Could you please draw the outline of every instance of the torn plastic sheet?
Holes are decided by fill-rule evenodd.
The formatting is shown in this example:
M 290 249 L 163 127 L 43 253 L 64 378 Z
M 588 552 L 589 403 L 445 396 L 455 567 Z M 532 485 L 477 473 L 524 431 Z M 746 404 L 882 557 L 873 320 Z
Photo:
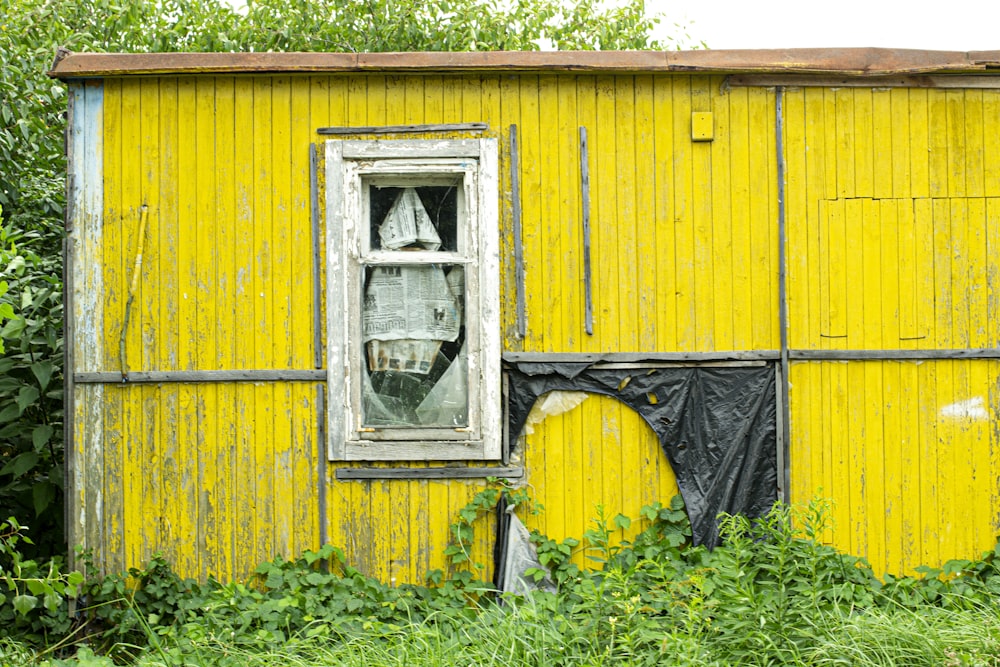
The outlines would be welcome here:
M 535 545 L 531 543 L 529 531 L 510 509 L 505 496 L 501 496 L 497 506 L 497 538 L 494 548 L 494 586 L 498 592 L 525 595 L 534 590 L 556 591 L 556 587 L 548 575 L 539 580 L 527 575 L 529 568 L 547 571 L 538 558 Z
M 739 513 L 752 517 L 762 516 L 777 499 L 776 445 L 777 447 L 775 365 L 728 367 L 694 367 L 603 369 L 584 363 L 520 362 L 508 364 L 508 394 L 510 447 L 512 451 L 537 398 L 550 391 L 580 391 L 614 396 L 635 410 L 655 432 L 672 467 L 689 515 L 694 542 L 711 546 L 718 544 L 717 517 L 719 513 Z
M 590 395 L 586 392 L 574 391 L 552 391 L 543 395 L 534 403 L 524 424 L 522 434 L 529 435 L 534 432 L 534 427 L 549 417 L 565 413 L 582 404 Z

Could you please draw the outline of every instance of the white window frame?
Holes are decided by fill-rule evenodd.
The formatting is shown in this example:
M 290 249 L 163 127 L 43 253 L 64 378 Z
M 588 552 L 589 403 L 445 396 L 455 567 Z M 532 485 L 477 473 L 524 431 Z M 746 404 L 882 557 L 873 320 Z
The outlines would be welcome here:
M 326 207 L 327 350 L 328 382 L 327 431 L 329 459 L 337 461 L 461 461 L 500 460 L 502 449 L 500 306 L 498 149 L 496 139 L 408 140 L 329 140 L 325 145 Z M 362 277 L 365 267 L 401 263 L 399 253 L 369 250 L 369 226 L 364 215 L 368 207 L 363 179 L 423 177 L 436 175 L 461 175 L 464 186 L 459 201 L 465 212 L 458 217 L 468 223 L 459 231 L 458 250 L 408 253 L 405 264 L 459 264 L 465 266 L 465 343 L 468 362 L 468 423 L 467 427 L 373 428 L 362 426 L 361 391 L 364 350 L 361 328 Z

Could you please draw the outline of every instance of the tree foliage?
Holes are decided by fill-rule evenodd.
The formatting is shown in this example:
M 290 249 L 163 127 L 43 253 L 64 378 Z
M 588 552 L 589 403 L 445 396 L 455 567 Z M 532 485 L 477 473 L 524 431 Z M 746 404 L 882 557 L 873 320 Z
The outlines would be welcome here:
M 63 143 L 66 88 L 46 75 L 57 50 L 111 52 L 236 51 L 337 51 L 341 52 L 575 49 L 664 49 L 691 45 L 683 27 L 674 25 L 676 37 L 660 44 L 650 37 L 660 19 L 644 14 L 642 0 L 626 0 L 618 5 L 593 0 L 249 0 L 238 11 L 224 0 L 0 0 L 0 251 L 0 307 L 0 343 L 6 343 L 6 351 L 0 351 L 0 506 L 32 528 L 42 555 L 63 550 L 62 262 L 61 253 L 66 168 Z

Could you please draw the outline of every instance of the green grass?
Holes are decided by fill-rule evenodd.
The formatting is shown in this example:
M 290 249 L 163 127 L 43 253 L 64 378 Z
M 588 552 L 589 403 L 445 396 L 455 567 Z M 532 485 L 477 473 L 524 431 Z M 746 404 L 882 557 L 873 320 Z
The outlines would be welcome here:
M 725 516 L 720 527 L 724 544 L 712 551 L 690 545 L 684 538 L 691 533 L 678 500 L 668 507 L 646 507 L 644 529 L 632 543 L 614 547 L 607 539 L 612 529 L 628 520 L 599 518 L 579 543 L 603 566 L 596 572 L 582 572 L 569 561 L 570 549 L 538 536 L 539 549 L 560 591 L 499 600 L 486 585 L 460 570 L 430 586 L 389 587 L 364 576 L 343 562 L 343 554 L 330 547 L 289 562 L 278 560 L 261 565 L 253 582 L 200 584 L 179 579 L 161 559 L 129 576 L 90 579 L 84 588 L 91 605 L 72 619 L 62 609 L 35 608 L 20 614 L 0 605 L 9 622 L 0 627 L 0 666 L 109 667 L 116 664 L 155 667 L 493 666 L 554 666 L 869 665 L 1000 666 L 1000 572 L 995 564 L 999 549 L 974 562 L 953 562 L 940 570 L 926 569 L 922 577 L 876 579 L 865 562 L 811 540 L 822 528 L 825 513 L 818 503 L 797 514 L 781 504 L 760 521 Z M 479 501 L 453 535 L 465 536 L 491 503 Z M 462 561 L 466 573 L 480 570 Z M 139 580 L 138 590 L 126 582 Z

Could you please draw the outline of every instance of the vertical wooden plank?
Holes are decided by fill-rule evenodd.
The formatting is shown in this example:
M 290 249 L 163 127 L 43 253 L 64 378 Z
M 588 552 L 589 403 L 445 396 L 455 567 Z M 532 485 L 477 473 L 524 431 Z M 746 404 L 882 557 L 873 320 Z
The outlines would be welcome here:
M 199 172 L 197 146 L 197 80 L 193 77 L 184 77 L 178 80 L 177 114 L 187 131 L 180 136 L 178 143 L 178 236 L 177 240 L 178 292 L 178 365 L 181 370 L 197 369 L 198 332 L 197 315 L 197 253 L 198 213 L 197 200 Z M 197 420 L 197 387 L 190 385 L 178 387 L 177 412 L 175 424 L 177 445 L 172 463 L 177 475 L 175 528 L 178 537 L 176 561 L 177 571 L 186 577 L 198 573 L 198 555 L 199 539 L 191 540 L 188 536 L 198 536 L 201 528 L 198 524 L 198 494 L 199 432 Z
M 914 131 L 921 131 L 927 134 L 929 197 L 948 197 L 951 177 L 949 162 L 948 129 L 949 117 L 946 100 L 946 92 L 942 90 L 927 90 L 927 112 L 925 125 L 918 125 L 914 122 Z M 915 144 L 913 148 L 915 153 L 919 144 Z
M 180 265 L 179 246 L 180 192 L 180 116 L 178 79 L 173 78 L 159 79 L 159 132 L 160 160 L 157 167 L 160 178 L 160 203 L 158 215 L 153 216 L 154 226 L 149 233 L 149 240 L 154 249 L 151 258 L 157 265 L 156 297 L 159 304 L 154 325 L 159 346 L 156 368 L 167 370 L 180 369 L 180 294 L 179 279 Z M 160 472 L 163 491 L 162 511 L 157 521 L 159 538 L 156 548 L 173 557 L 179 552 L 182 535 L 180 531 L 181 506 L 178 491 L 181 487 L 180 450 L 177 436 L 179 389 L 173 385 L 165 385 L 156 394 L 159 427 L 157 437 L 160 441 Z
M 952 90 L 945 91 L 945 102 L 946 124 L 943 129 L 946 133 L 945 138 L 947 149 L 947 197 L 963 197 L 969 194 L 967 179 L 969 167 L 968 163 L 969 155 L 966 143 L 967 138 L 966 113 L 966 91 L 960 89 Z
M 860 340 L 857 324 L 861 321 L 859 309 L 854 307 L 862 295 L 863 286 L 860 281 L 862 276 L 858 253 L 848 251 L 848 239 L 861 238 L 861 200 L 850 200 L 845 202 L 831 202 L 829 271 L 831 288 L 830 297 L 830 313 L 831 327 L 827 335 L 831 338 L 831 348 L 840 349 L 858 345 Z
M 795 505 L 807 503 L 813 494 L 815 485 L 813 477 L 822 473 L 822 469 L 816 466 L 813 453 L 820 450 L 812 446 L 812 425 L 810 419 L 811 390 L 813 386 L 810 375 L 811 366 L 809 362 L 795 362 L 790 365 L 790 388 L 789 393 L 791 421 L 798 426 L 792 432 L 792 441 L 790 445 L 790 500 Z
M 969 439 L 967 496 L 972 515 L 968 523 L 967 546 L 959 555 L 970 558 L 977 557 L 996 545 L 995 525 L 992 521 L 992 510 L 989 500 L 991 496 L 991 487 L 996 485 L 996 475 L 991 469 L 991 448 L 990 443 L 992 426 L 997 415 L 990 401 L 991 377 L 991 366 L 995 363 L 988 360 L 968 360 L 969 406 Z
M 277 258 L 272 254 L 273 192 L 272 101 L 273 90 L 272 78 L 254 78 L 253 126 L 255 130 L 253 157 L 253 171 L 255 179 L 253 194 L 253 301 L 253 331 L 258 333 L 253 342 L 253 361 L 256 368 L 272 367 L 276 362 L 271 341 L 266 338 L 274 331 L 273 261 Z M 275 436 L 273 407 L 275 391 L 272 385 L 255 385 L 253 402 L 255 430 L 253 434 L 254 458 L 254 496 L 256 505 L 252 559 L 259 561 L 269 557 L 280 547 L 275 540 L 274 531 L 276 517 L 272 492 L 275 484 L 274 465 L 275 458 L 274 445 Z
M 69 259 L 73 339 L 66 342 L 72 349 L 71 359 L 74 366 L 65 370 L 67 376 L 75 370 L 90 371 L 101 369 L 104 361 L 103 338 L 97 329 L 103 326 L 104 310 L 103 238 L 105 210 L 102 171 L 105 166 L 105 93 L 103 84 L 75 84 L 70 87 L 70 155 L 69 170 L 72 186 L 68 203 L 72 216 L 67 243 Z M 67 526 L 69 542 L 91 549 L 99 563 L 104 561 L 104 545 L 100 538 L 100 526 L 104 524 L 96 511 L 103 505 L 104 447 L 104 428 L 103 417 L 105 390 L 103 386 L 85 387 L 75 386 L 73 392 L 73 426 L 67 451 L 71 451 L 70 487 L 67 491 L 69 510 Z
M 892 113 L 891 89 L 882 89 L 871 90 L 871 163 L 873 183 L 872 196 L 877 199 L 893 198 L 895 189 L 894 178 L 897 162 L 907 163 L 907 156 L 905 151 L 898 153 L 894 151 L 897 129 L 894 124 L 895 119 Z
M 912 175 L 914 157 L 910 143 L 911 135 L 911 115 L 910 90 L 906 88 L 892 88 L 889 92 L 889 120 L 891 131 L 890 153 L 892 157 L 892 198 L 909 198 L 914 190 Z
M 108 479 L 110 507 L 121 502 L 122 525 L 120 530 L 122 567 L 126 567 L 141 560 L 143 493 L 142 485 L 143 471 L 137 467 L 144 459 L 144 448 L 141 435 L 144 430 L 140 387 L 123 388 L 119 395 L 121 411 L 121 422 L 111 428 L 119 434 L 120 448 L 118 470 Z M 121 179 L 120 183 L 123 269 L 122 306 L 127 303 L 135 260 L 139 247 L 139 236 L 143 191 L 142 163 L 143 143 L 140 109 L 141 94 L 139 80 L 123 80 L 121 90 Z M 124 335 L 129 367 L 142 368 L 142 331 L 144 318 L 141 289 L 137 288 L 127 323 L 124 318 L 124 306 L 120 325 L 110 333 L 119 338 Z M 140 266 L 140 286 L 144 272 Z
M 920 561 L 921 538 L 920 527 L 923 522 L 920 493 L 920 437 L 919 420 L 912 417 L 919 411 L 919 380 L 916 362 L 899 362 L 897 374 L 891 378 L 896 384 L 898 395 L 896 414 L 897 425 L 901 432 L 899 458 L 887 463 L 887 478 L 891 475 L 898 480 L 900 505 L 893 508 L 892 520 L 886 530 L 899 530 L 900 540 L 899 561 L 895 568 L 900 574 L 912 572 L 912 568 Z
M 539 84 L 537 76 L 521 76 L 519 80 L 518 93 L 519 105 L 520 173 L 522 212 L 522 221 L 540 220 L 543 186 L 537 165 L 541 159 L 540 115 L 539 106 Z M 524 345 L 525 350 L 547 351 L 552 347 L 547 334 L 547 316 L 544 300 L 544 281 L 547 276 L 539 224 L 524 224 L 523 229 L 523 239 L 526 288 L 526 311 L 529 323 Z
M 847 362 L 846 367 L 846 384 L 848 391 L 846 406 L 846 421 L 845 436 L 842 445 L 846 451 L 848 470 L 848 480 L 850 515 L 850 553 L 866 556 L 871 556 L 868 528 L 868 515 L 867 500 L 870 493 L 880 491 L 878 481 L 866 475 L 866 469 L 869 435 L 866 431 L 866 415 L 867 401 L 877 398 L 868 394 L 865 374 L 867 362 Z M 869 483 L 874 486 L 870 490 Z
M 195 199 L 195 217 L 189 222 L 196 227 L 192 231 L 195 243 L 193 298 L 195 302 L 195 338 L 193 369 L 216 367 L 217 342 L 217 251 L 219 243 L 217 201 L 218 160 L 216 154 L 216 88 L 214 79 L 201 77 L 196 80 L 196 109 L 194 137 L 197 169 Z M 198 572 L 216 572 L 219 552 L 217 516 L 215 512 L 218 477 L 216 466 L 218 423 L 216 418 L 219 388 L 212 383 L 194 388 L 195 442 L 198 449 L 191 460 L 196 467 L 192 472 L 196 477 L 198 498 L 197 502 L 196 541 L 198 552 Z
M 882 361 L 880 367 L 883 393 L 880 408 L 882 412 L 882 437 L 883 455 L 882 464 L 883 510 L 879 516 L 883 518 L 882 527 L 883 542 L 882 559 L 884 564 L 883 571 L 899 573 L 903 565 L 902 550 L 904 536 L 902 523 L 909 499 L 902 495 L 900 462 L 908 450 L 907 435 L 900 426 L 904 423 L 900 418 L 899 403 L 903 400 L 902 393 L 903 389 L 899 383 L 900 362 Z M 877 470 L 870 470 L 868 474 L 874 474 Z M 877 529 L 877 521 L 873 528 Z
M 733 223 L 731 204 L 733 195 L 730 168 L 731 153 L 730 102 L 732 94 L 720 95 L 716 93 L 709 97 L 715 125 L 715 139 L 709 143 L 711 149 L 709 189 L 712 195 L 711 208 L 712 272 L 714 291 L 713 316 L 711 324 L 714 349 L 722 350 L 733 349 L 734 330 L 733 257 Z M 711 80 L 712 91 L 718 91 L 722 80 Z
M 655 139 L 657 132 L 653 118 L 653 78 L 648 76 L 634 76 L 632 81 L 634 88 L 635 205 L 634 222 L 636 233 L 636 292 L 637 303 L 635 319 L 636 335 L 635 341 L 636 349 L 656 349 L 657 327 L 656 327 L 658 284 L 657 234 L 662 227 L 666 226 L 666 219 L 657 216 L 656 170 L 658 165 L 655 152 Z
M 1000 91 L 994 90 L 982 91 L 982 127 L 981 131 L 984 144 L 982 159 L 983 163 L 983 195 L 989 197 L 995 197 L 1000 196 L 1000 152 L 989 148 L 990 138 L 1000 135 Z
M 551 137 L 550 149 L 543 163 L 543 184 L 547 179 L 550 190 L 546 242 L 551 254 L 546 260 L 552 268 L 547 281 L 551 283 L 547 298 L 552 331 L 558 332 L 553 339 L 564 350 L 579 350 L 587 336 L 584 330 L 583 242 L 581 234 L 581 155 L 577 109 L 577 83 L 575 77 L 560 76 L 539 80 L 543 90 L 539 101 L 542 109 L 552 110 L 540 119 L 542 135 Z
M 806 132 L 808 126 L 805 118 L 804 97 L 802 91 L 791 91 L 783 97 L 783 112 L 785 133 L 786 187 L 785 205 L 786 215 L 786 240 L 788 251 L 786 251 L 789 346 L 793 348 L 813 347 L 816 336 L 811 324 L 817 305 L 810 289 L 814 263 L 810 246 L 818 242 L 819 235 L 811 232 L 812 228 L 807 201 L 808 182 L 805 161 L 808 153 Z
M 916 253 L 917 243 L 915 233 L 915 213 L 913 205 L 909 200 L 896 200 L 895 205 L 897 248 L 897 277 L 896 284 L 897 314 L 899 346 L 904 349 L 913 349 L 917 347 L 923 334 L 917 318 L 917 302 L 920 285 L 917 278 L 917 260 Z M 886 270 L 892 270 L 892 263 L 885 261 Z
M 311 120 L 313 81 L 302 78 L 293 78 L 290 83 L 291 113 L 289 145 L 290 181 L 290 213 L 289 254 L 292 258 L 289 284 L 290 294 L 288 319 L 291 335 L 290 364 L 291 368 L 307 368 L 314 363 L 314 282 L 312 268 L 313 261 L 312 224 L 310 193 L 310 146 L 314 131 Z M 291 541 L 294 556 L 319 546 L 317 517 L 318 487 L 315 435 L 318 419 L 315 402 L 316 388 L 306 383 L 290 383 L 289 388 L 288 409 L 291 413 L 291 450 L 290 475 L 294 483 L 294 503 L 290 519 L 292 530 Z M 324 94 L 321 102 L 327 107 L 328 101 Z
M 731 343 L 732 349 L 754 349 L 754 302 L 757 297 L 754 292 L 751 278 L 753 262 L 752 255 L 752 232 L 753 220 L 750 214 L 751 191 L 750 150 L 749 88 L 729 89 L 725 97 L 728 101 L 729 117 L 727 132 L 730 144 L 729 167 L 730 182 L 729 207 L 730 220 L 726 221 L 731 227 L 731 273 L 733 334 Z
M 162 147 L 160 141 L 160 80 L 141 80 L 139 88 L 139 134 L 142 138 L 141 161 L 142 187 L 141 205 L 147 205 L 147 227 L 144 242 L 144 253 L 140 290 L 133 305 L 137 315 L 134 330 L 140 339 L 141 353 L 137 358 L 142 369 L 158 369 L 160 354 L 158 318 L 160 307 L 159 287 L 161 283 L 159 269 L 162 252 L 157 243 L 161 203 L 160 196 L 160 164 Z M 162 426 L 159 421 L 160 391 L 153 387 L 134 388 L 141 405 L 142 425 L 139 442 L 140 454 L 131 464 L 141 486 L 142 510 L 139 520 L 141 527 L 135 540 L 137 546 L 130 561 L 137 564 L 145 564 L 162 542 L 160 519 L 166 510 L 161 477 L 161 438 Z
M 850 416 L 848 398 L 853 392 L 848 383 L 848 363 L 830 363 L 824 365 L 830 373 L 825 386 L 829 388 L 829 411 L 826 422 L 829 426 L 825 433 L 831 455 L 832 482 L 829 491 L 832 502 L 831 514 L 836 546 L 843 551 L 857 554 L 853 549 L 854 526 L 852 521 L 853 509 L 852 483 L 857 484 L 851 464 L 851 436 L 849 424 Z
M 900 285 L 903 262 L 900 257 L 901 235 L 898 216 L 899 210 L 898 202 L 891 200 L 881 200 L 874 203 L 879 222 L 879 248 L 881 252 L 879 259 L 879 273 L 882 296 L 879 311 L 880 322 L 876 322 L 875 327 L 880 324 L 879 341 L 881 349 L 894 349 L 900 346 L 900 300 L 913 293 L 911 289 Z
M 986 142 L 985 137 L 994 135 L 984 135 L 984 98 L 988 93 L 982 90 L 971 89 L 965 91 L 964 104 L 965 152 L 963 158 L 966 165 L 966 195 L 973 197 L 982 197 L 986 195 L 985 168 L 986 159 L 985 155 L 993 150 Z
M 105 83 L 104 141 L 104 177 L 105 181 L 104 204 L 104 249 L 105 294 L 103 331 L 105 356 L 103 363 L 105 368 L 120 368 L 119 345 L 127 289 L 125 240 L 123 234 L 124 216 L 122 193 L 123 156 L 125 152 L 123 132 L 123 85 L 118 81 Z M 122 425 L 124 410 L 122 389 L 118 387 L 107 387 L 103 428 L 105 432 L 102 489 L 102 503 L 95 515 L 95 522 L 104 550 L 104 564 L 111 571 L 123 568 L 124 511 L 122 493 Z
M 887 562 L 886 529 L 886 490 L 885 458 L 896 455 L 895 447 L 899 444 L 888 445 L 884 412 L 885 401 L 883 382 L 883 366 L 893 362 L 879 361 L 863 362 L 863 374 L 865 405 L 860 415 L 863 421 L 859 439 L 854 439 L 855 447 L 860 441 L 864 450 L 862 475 L 864 492 L 864 512 L 866 519 L 865 551 L 874 564 L 881 570 Z
M 234 311 L 232 325 L 236 332 L 257 331 L 256 309 L 260 298 L 255 288 L 257 253 L 255 246 L 256 223 L 255 214 L 257 195 L 255 191 L 256 178 L 259 165 L 255 156 L 256 142 L 251 140 L 236 140 L 234 144 L 234 193 L 235 199 L 233 248 L 234 276 Z M 233 563 L 236 571 L 248 572 L 257 564 L 257 529 L 255 516 L 258 511 L 255 482 L 257 474 L 256 444 L 256 396 L 260 393 L 253 384 L 240 383 L 234 389 L 234 436 L 235 456 L 232 463 L 233 495 L 235 505 L 240 508 L 240 515 L 233 523 Z M 241 136 L 258 137 L 255 113 L 256 87 L 252 79 L 239 77 L 234 80 L 234 124 Z M 256 335 L 248 337 L 240 335 L 233 347 L 233 367 L 239 369 L 255 368 L 257 360 L 255 347 Z
M 272 79 L 271 140 L 272 228 L 271 232 L 272 276 L 272 304 L 271 334 L 274 347 L 271 353 L 271 363 L 278 367 L 289 367 L 296 362 L 292 344 L 296 337 L 292 329 L 293 301 L 291 267 L 283 258 L 292 256 L 294 213 L 291 170 L 293 158 L 291 140 L 292 114 L 291 79 L 283 76 Z M 295 480 L 293 473 L 291 386 L 287 383 L 278 383 L 273 387 L 274 445 L 274 479 L 273 498 L 275 550 L 289 557 L 295 555 L 294 530 Z M 306 288 L 301 291 L 311 294 L 311 289 Z M 308 350 L 311 344 L 307 342 L 303 347 Z
M 236 349 L 239 335 L 235 325 L 237 264 L 236 248 L 238 207 L 236 183 L 237 166 L 235 161 L 239 127 L 236 123 L 235 78 L 221 77 L 215 81 L 215 153 L 216 161 L 215 217 L 216 273 L 213 278 L 215 293 L 214 332 L 216 351 L 209 363 L 214 369 L 236 369 Z M 217 422 L 213 458 L 206 463 L 215 467 L 215 488 L 210 491 L 210 509 L 216 523 L 216 547 L 214 573 L 223 578 L 236 576 L 234 557 L 237 516 L 246 509 L 234 504 L 234 471 L 236 455 L 236 398 L 238 390 L 235 384 L 216 387 L 216 409 L 206 417 Z
M 915 198 L 932 196 L 931 173 L 931 161 L 933 156 L 932 139 L 930 132 L 930 116 L 929 91 L 920 89 L 910 89 L 908 93 L 909 136 L 908 137 L 910 173 L 910 196 Z
M 850 139 L 854 148 L 855 170 L 855 179 L 853 192 L 851 196 L 860 197 L 874 197 L 875 185 L 873 131 L 873 93 L 871 89 L 865 88 L 855 88 L 853 98 L 854 125 L 851 129 L 852 135 Z
M 676 294 L 673 326 L 676 331 L 677 350 L 682 351 L 694 351 L 698 349 L 696 307 L 696 282 L 694 258 L 695 246 L 694 162 L 693 157 L 694 147 L 690 139 L 692 104 L 692 78 L 685 76 L 674 79 L 671 87 L 673 148 L 673 173 L 675 253 L 675 284 Z
M 990 533 L 988 537 L 991 541 L 995 540 L 996 527 L 1000 524 L 1000 474 L 1000 450 L 997 429 L 991 427 L 988 439 L 989 454 L 987 459 L 988 463 L 988 475 L 984 483 L 988 486 L 988 495 L 984 497 L 989 499 L 989 523 Z M 994 360 L 989 362 L 988 371 L 988 379 L 989 387 L 986 393 L 988 404 L 988 415 L 994 425 L 1000 409 L 1000 368 L 1000 362 Z
M 428 123 L 425 107 L 425 79 L 421 76 L 406 76 L 402 82 L 402 86 L 396 86 L 394 97 L 404 101 L 404 107 L 402 111 L 403 123 L 410 124 Z M 389 118 L 393 117 L 390 113 Z
M 559 167 L 561 154 L 570 160 L 575 153 L 575 130 L 568 138 L 561 136 L 562 127 L 558 112 L 558 80 L 553 74 L 538 77 L 538 131 L 540 139 L 538 158 L 533 164 L 534 178 L 538 180 L 540 199 L 539 203 L 538 232 L 540 271 L 539 281 L 536 286 L 540 293 L 544 335 L 546 342 L 546 350 L 553 351 L 564 348 L 569 332 L 563 329 L 562 304 L 564 298 L 571 298 L 569 293 L 564 295 L 561 266 L 572 262 L 572 257 L 562 255 L 562 226 L 572 224 L 571 220 L 563 222 L 559 205 L 560 193 Z M 577 303 L 577 293 L 572 295 L 573 303 Z M 555 442 L 552 446 L 561 449 L 561 443 Z M 572 151 L 567 154 L 562 148 Z
M 618 226 L 620 220 L 616 195 L 618 148 L 616 144 L 617 118 L 615 104 L 615 77 L 599 75 L 596 79 L 596 126 L 588 129 L 590 188 L 592 280 L 595 337 L 601 351 L 609 350 L 620 334 L 623 311 L 620 303 L 619 276 L 618 268 L 621 255 L 627 247 L 627 241 L 618 239 Z M 625 262 L 635 258 L 626 257 Z
M 696 350 L 709 351 L 718 349 L 714 329 L 715 295 L 713 219 L 712 182 L 712 159 L 710 142 L 699 142 L 692 146 L 693 225 L 694 311 L 696 323 Z M 691 112 L 711 111 L 711 83 L 707 77 L 696 76 L 691 79 Z M 687 128 L 690 133 L 690 114 L 687 119 Z
M 675 228 L 676 222 L 674 213 L 676 202 L 674 187 L 674 125 L 672 95 L 675 78 L 658 74 L 653 80 L 652 104 L 654 135 L 653 139 L 654 165 L 655 218 L 656 222 L 655 239 L 656 279 L 655 316 L 653 320 L 656 333 L 653 350 L 678 350 L 676 318 L 677 272 L 678 258 L 676 254 Z
M 867 199 L 862 201 L 861 211 L 862 217 L 856 230 L 860 234 L 851 238 L 861 239 L 862 298 L 861 328 L 862 332 L 861 349 L 880 349 L 884 347 L 882 332 L 883 304 L 884 288 L 882 281 L 882 270 L 881 263 L 883 251 L 881 233 L 882 222 L 879 202 Z
M 809 234 L 806 247 L 810 302 L 809 320 L 807 326 L 808 338 L 801 341 L 802 346 L 820 348 L 826 344 L 821 334 L 829 331 L 829 302 L 827 298 L 828 282 L 826 251 L 828 244 L 829 222 L 823 211 L 825 195 L 825 117 L 823 107 L 824 89 L 806 88 L 800 94 L 803 98 L 803 130 L 805 135 L 803 163 L 800 167 L 803 171 L 805 191 L 804 212 L 798 215 L 804 216 L 810 230 L 817 231 Z M 796 95 L 786 91 L 786 111 L 794 102 Z M 799 342 L 792 342 L 793 347 L 801 346 Z M 794 127 L 789 123 L 790 130 Z M 794 284 L 794 278 L 789 282 Z
M 994 347 L 1000 346 L 1000 253 L 1000 199 L 992 197 L 986 200 L 985 249 L 987 259 L 986 272 L 988 278 L 986 288 L 987 333 L 985 337 L 987 346 Z
M 750 198 L 751 250 L 751 285 L 753 324 L 753 349 L 776 349 L 780 347 L 778 326 L 777 251 L 777 201 L 775 190 L 777 181 L 776 140 L 773 130 L 775 111 L 775 95 L 766 89 L 747 89 L 750 129 L 748 168 L 751 180 L 748 194 Z
M 836 196 L 840 198 L 863 196 L 858 191 L 855 175 L 855 161 L 858 155 L 855 147 L 854 94 L 852 89 L 845 89 L 841 88 L 834 91 L 835 110 L 834 143 L 836 147 Z

